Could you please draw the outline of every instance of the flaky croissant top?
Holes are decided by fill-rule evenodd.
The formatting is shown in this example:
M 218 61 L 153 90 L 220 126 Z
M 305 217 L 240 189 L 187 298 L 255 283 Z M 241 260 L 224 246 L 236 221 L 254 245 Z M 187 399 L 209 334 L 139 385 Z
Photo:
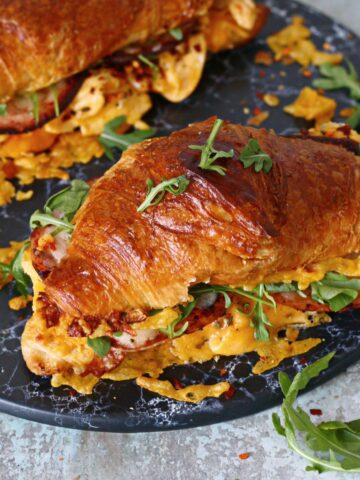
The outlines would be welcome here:
M 188 300 L 188 286 L 201 282 L 239 286 L 255 285 L 271 274 L 301 267 L 332 257 L 344 256 L 360 250 L 360 196 L 359 157 L 339 146 L 322 144 L 312 140 L 284 138 L 269 132 L 226 123 L 220 131 L 214 145 L 216 149 L 236 151 L 233 158 L 217 161 L 228 169 L 225 176 L 198 168 L 200 152 L 188 148 L 190 144 L 205 144 L 214 123 L 213 118 L 162 138 L 151 139 L 128 149 L 117 164 L 92 186 L 89 196 L 75 218 L 76 224 L 67 255 L 45 280 L 46 291 L 62 310 L 72 315 L 105 315 L 113 311 L 126 311 L 137 308 L 146 309 L 172 306 Z M 185 174 L 190 181 L 187 191 L 177 196 L 167 193 L 161 203 L 141 213 L 136 211 L 146 196 L 146 181 L 149 177 L 156 183 Z M 270 173 L 255 172 L 253 168 L 245 168 L 237 158 L 251 137 L 257 139 L 262 149 L 271 156 L 273 164 Z

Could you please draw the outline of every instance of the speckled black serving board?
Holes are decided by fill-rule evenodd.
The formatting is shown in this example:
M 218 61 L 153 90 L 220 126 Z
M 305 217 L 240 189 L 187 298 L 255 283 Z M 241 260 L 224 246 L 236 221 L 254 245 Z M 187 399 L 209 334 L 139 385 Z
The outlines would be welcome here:
M 0 410 L 24 418 L 55 425 L 80 429 L 122 432 L 135 432 L 185 428 L 220 422 L 251 414 L 280 403 L 281 399 L 277 376 L 280 369 L 293 375 L 301 366 L 298 358 L 287 359 L 277 368 L 262 375 L 253 375 L 250 371 L 258 356 L 254 353 L 205 363 L 167 369 L 162 378 L 177 378 L 185 385 L 202 382 L 213 383 L 228 379 L 237 391 L 231 399 L 207 399 L 199 404 L 186 404 L 163 398 L 141 390 L 131 381 L 119 383 L 104 381 L 97 385 L 92 395 L 71 395 L 68 388 L 53 389 L 48 378 L 37 377 L 28 371 L 22 358 L 20 347 L 20 337 L 25 321 L 7 308 L 7 302 L 14 294 L 11 284 L 0 293 Z M 304 85 L 311 85 L 311 80 L 303 78 L 298 64 L 284 67 L 281 63 L 266 67 L 255 65 L 253 61 L 256 51 L 264 49 L 266 36 L 284 27 L 293 14 L 301 14 L 312 31 L 313 39 L 320 49 L 325 40 L 353 61 L 360 72 L 360 39 L 343 27 L 320 13 L 290 0 L 270 0 L 265 3 L 271 8 L 272 13 L 266 28 L 258 39 L 247 47 L 213 56 L 207 64 L 201 83 L 191 98 L 181 104 L 173 105 L 160 98 L 154 98 L 155 107 L 148 117 L 149 123 L 158 129 L 159 134 L 165 134 L 215 114 L 235 122 L 246 123 L 247 116 L 243 112 L 244 100 L 251 111 L 256 106 L 265 108 L 255 93 L 259 92 L 274 93 L 280 97 L 282 106 L 291 103 Z M 314 336 L 324 339 L 320 345 L 304 356 L 310 362 L 333 350 L 338 351 L 329 369 L 312 383 L 313 387 L 336 375 L 360 358 L 360 314 L 354 311 L 335 315 L 332 324 L 305 331 L 303 336 Z M 6 246 L 10 240 L 22 240 L 28 235 L 28 216 L 37 208 L 41 207 L 49 195 L 64 186 L 64 182 L 52 180 L 34 183 L 35 195 L 29 202 L 15 203 L 0 209 L 0 246 Z M 262 126 L 272 128 L 279 133 L 288 134 L 308 126 L 305 122 L 284 114 L 281 108 L 270 109 L 270 117 Z M 71 176 L 86 179 L 101 175 L 111 164 L 108 160 L 102 159 L 85 166 L 76 166 L 71 171 Z M 351 104 L 344 91 L 328 94 L 336 99 L 340 109 Z M 227 377 L 222 377 L 219 373 L 223 367 L 228 371 Z M 30 312 L 21 312 L 22 318 L 27 318 Z M 266 72 L 265 78 L 260 71 Z

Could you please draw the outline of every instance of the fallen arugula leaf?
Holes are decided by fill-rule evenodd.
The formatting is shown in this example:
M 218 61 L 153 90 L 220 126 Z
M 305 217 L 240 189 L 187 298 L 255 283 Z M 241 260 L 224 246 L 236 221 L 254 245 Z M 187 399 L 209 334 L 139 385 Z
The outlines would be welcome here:
M 199 166 L 201 169 L 214 171 L 223 176 L 226 174 L 226 168 L 222 166 L 216 165 L 214 163 L 217 159 L 222 158 L 232 158 L 234 154 L 233 148 L 228 151 L 216 150 L 213 145 L 217 135 L 219 131 L 223 124 L 223 120 L 217 118 L 214 123 L 213 127 L 207 140 L 204 145 L 189 145 L 189 148 L 193 150 L 200 150 L 201 154 Z
M 317 425 L 312 422 L 309 415 L 302 408 L 293 406 L 299 392 L 308 386 L 309 382 L 327 368 L 336 352 L 332 352 L 306 367 L 294 377 L 292 382 L 285 372 L 279 373 L 279 380 L 284 397 L 282 408 L 284 419 L 284 426 L 276 412 L 272 416 L 275 431 L 287 439 L 290 448 L 309 461 L 311 465 L 306 468 L 307 471 L 315 471 L 319 473 L 330 471 L 353 473 L 360 473 L 360 419 L 348 423 L 335 421 L 321 423 Z M 301 445 L 299 439 L 304 446 Z
M 70 223 L 78 210 L 84 202 L 89 192 L 89 187 L 87 183 L 81 180 L 73 180 L 69 186 L 49 198 L 44 207 L 43 211 L 39 210 L 35 211 L 30 218 L 30 228 L 32 229 L 49 225 L 55 225 L 59 230 L 57 231 L 66 231 L 70 234 L 74 228 L 74 225 Z
M 93 338 L 88 337 L 87 340 L 87 344 L 100 358 L 104 358 L 109 352 L 111 347 L 111 342 L 109 337 L 107 336 L 103 336 L 99 337 Z
M 254 167 L 255 172 L 259 173 L 262 169 L 265 173 L 269 173 L 272 168 L 272 160 L 270 156 L 262 150 L 257 140 L 253 138 L 248 141 L 248 142 L 240 154 L 239 160 L 244 164 L 244 168 Z
M 182 194 L 187 188 L 190 182 L 185 176 L 178 176 L 180 177 L 175 177 L 168 180 L 164 180 L 155 187 L 152 179 L 147 179 L 147 194 L 145 199 L 136 211 L 142 212 L 151 206 L 155 206 L 161 202 L 166 192 L 168 192 L 176 196 Z
M 99 142 L 104 148 L 106 156 L 111 160 L 115 160 L 112 150 L 114 148 L 124 151 L 130 146 L 153 136 L 157 131 L 153 129 L 141 130 L 136 129 L 132 132 L 121 134 L 117 133 L 115 130 L 126 122 L 126 116 L 119 116 L 109 122 L 105 125 L 104 129 L 99 138 Z
M 0 116 L 3 116 L 7 114 L 7 104 L 0 104 Z
M 181 28 L 179 27 L 175 27 L 177 28 L 173 28 L 169 29 L 169 33 L 175 40 L 179 41 L 183 40 L 183 32 Z
M 187 329 L 190 323 L 185 322 L 181 328 L 175 331 L 176 326 L 182 321 L 188 317 L 196 306 L 197 302 L 196 299 L 190 302 L 185 306 L 180 305 L 180 314 L 171 324 L 164 328 L 160 328 L 160 331 L 166 335 L 171 339 L 181 336 Z
M 320 72 L 325 78 L 315 79 L 312 84 L 317 88 L 321 88 L 325 90 L 331 90 L 343 88 L 348 89 L 351 97 L 352 98 L 360 100 L 360 85 L 358 76 L 354 66 L 351 62 L 347 60 L 348 70 L 341 66 L 326 62 L 320 65 Z

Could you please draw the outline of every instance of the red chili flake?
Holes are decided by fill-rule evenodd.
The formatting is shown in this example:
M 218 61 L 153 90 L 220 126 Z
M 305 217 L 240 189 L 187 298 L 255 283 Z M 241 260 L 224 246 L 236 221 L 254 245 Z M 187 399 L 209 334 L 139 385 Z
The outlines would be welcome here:
M 257 107 L 255 107 L 252 112 L 253 112 L 253 115 L 259 115 L 261 112 L 262 114 L 262 112 L 261 108 Z
M 178 390 L 184 388 L 184 387 L 181 382 L 180 382 L 178 378 L 175 377 L 173 380 L 173 384 L 176 390 Z
M 258 76 L 261 78 L 263 78 L 267 76 L 267 72 L 265 70 L 261 70 L 258 72 Z
M 240 454 L 239 455 L 239 459 L 241 460 L 245 460 L 249 458 L 250 457 L 250 453 L 249 452 L 245 452 Z
M 323 413 L 321 409 L 310 409 L 310 414 L 316 416 L 321 416 Z
M 305 357 L 303 356 L 301 356 L 300 359 L 300 364 L 303 365 L 307 364 L 307 361 Z
M 226 375 L 227 374 L 227 370 L 224 368 L 222 368 L 219 373 L 220 373 L 220 377 L 221 375 L 222 377 Z
M 307 78 L 311 78 L 313 76 L 313 72 L 312 71 L 308 69 L 304 69 L 303 72 L 303 76 Z
M 291 53 L 292 49 L 291 47 L 287 47 L 283 49 L 283 54 L 285 55 L 289 55 Z
M 255 96 L 256 94 L 256 96 L 259 100 L 263 100 L 264 96 L 264 93 L 260 92 L 256 92 Z
M 68 392 L 70 396 L 72 396 L 76 395 L 76 391 L 74 390 L 69 390 Z
M 228 400 L 232 398 L 235 392 L 235 390 L 234 386 L 230 384 L 230 387 L 229 388 L 224 394 L 225 399 Z
M 9 179 L 11 179 L 15 177 L 19 170 L 17 166 L 15 165 L 13 161 L 6 161 L 3 166 L 2 168 L 6 178 Z

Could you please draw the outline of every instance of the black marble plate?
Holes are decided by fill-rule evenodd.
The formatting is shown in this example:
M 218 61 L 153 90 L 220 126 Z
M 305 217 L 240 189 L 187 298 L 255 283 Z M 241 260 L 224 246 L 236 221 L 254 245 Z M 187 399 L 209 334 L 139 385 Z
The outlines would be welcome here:
M 167 369 L 164 378 L 176 377 L 185 385 L 198 382 L 213 383 L 226 379 L 234 385 L 237 393 L 230 399 L 208 399 L 196 405 L 177 402 L 142 391 L 131 381 L 120 383 L 104 381 L 97 385 L 92 396 L 71 395 L 68 388 L 53 389 L 48 379 L 34 376 L 27 369 L 22 359 L 19 340 L 25 322 L 7 308 L 7 301 L 14 294 L 11 284 L 0 293 L 0 410 L 21 417 L 50 424 L 81 429 L 123 432 L 135 432 L 185 428 L 225 421 L 254 413 L 280 403 L 281 397 L 277 381 L 277 372 L 281 369 L 293 375 L 301 366 L 298 358 L 288 359 L 277 368 L 262 375 L 254 376 L 250 370 L 256 359 L 256 354 L 245 355 L 220 359 L 217 363 L 211 362 Z M 312 31 L 314 40 L 320 49 L 325 40 L 349 57 L 360 72 L 359 54 L 360 41 L 346 29 L 320 13 L 289 0 L 266 1 L 272 12 L 267 28 L 254 43 L 245 48 L 213 56 L 208 63 L 199 88 L 191 98 L 179 105 L 173 105 L 160 98 L 154 99 L 155 107 L 148 119 L 151 124 L 157 127 L 160 134 L 164 134 L 215 114 L 235 122 L 246 123 L 247 116 L 243 113 L 244 101 L 251 110 L 256 106 L 263 107 L 256 93 L 263 92 L 278 94 L 282 105 L 291 103 L 304 85 L 310 85 L 311 81 L 302 76 L 299 65 L 284 66 L 278 63 L 270 67 L 255 66 L 253 60 L 256 52 L 264 48 L 265 36 L 283 27 L 294 14 L 301 14 Z M 312 383 L 313 387 L 332 377 L 360 358 L 360 315 L 354 312 L 335 315 L 333 324 L 306 331 L 304 336 L 315 336 L 325 339 L 320 345 L 305 356 L 309 363 L 335 349 L 337 354 L 329 369 Z M 23 240 L 28 234 L 27 222 L 30 214 L 44 203 L 49 194 L 63 186 L 65 182 L 55 181 L 36 182 L 34 199 L 23 203 L 15 202 L 0 210 L 0 230 L 1 246 L 6 246 L 11 239 Z M 277 109 L 270 109 L 270 117 L 262 126 L 275 129 L 279 133 L 290 133 L 308 125 L 301 120 L 296 120 Z M 71 171 L 72 177 L 89 178 L 100 175 L 110 166 L 109 160 L 103 159 L 86 166 L 76 166 Z M 339 109 L 351 104 L 344 91 L 328 94 L 337 99 Z M 226 378 L 218 374 L 223 367 L 229 372 Z M 30 314 L 22 311 L 24 319 Z

